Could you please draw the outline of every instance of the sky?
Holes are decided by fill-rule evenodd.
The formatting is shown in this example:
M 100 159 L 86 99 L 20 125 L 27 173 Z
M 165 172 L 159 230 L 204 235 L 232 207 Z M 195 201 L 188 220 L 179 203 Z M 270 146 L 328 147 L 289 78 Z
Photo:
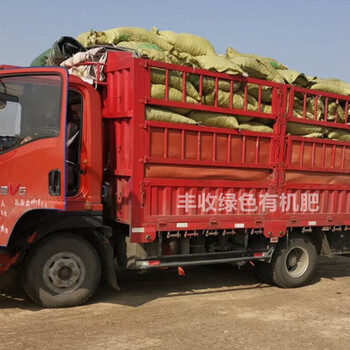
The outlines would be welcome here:
M 275 58 L 292 69 L 323 78 L 335 77 L 350 83 L 350 1 L 342 0 L 327 1 L 323 0 L 260 0 L 196 0 L 161 1 L 157 0 L 93 0 L 61 0 L 57 1 L 47 0 L 17 0 L 2 2 L 1 9 L 0 64 L 10 64 L 26 66 L 39 54 L 48 48 L 62 36 L 76 36 L 91 29 L 100 30 L 125 26 L 132 26 L 150 29 L 154 26 L 162 30 L 171 30 L 177 32 L 187 32 L 207 38 L 213 45 L 218 53 L 225 53 L 226 47 L 230 46 L 243 53 L 252 53 Z

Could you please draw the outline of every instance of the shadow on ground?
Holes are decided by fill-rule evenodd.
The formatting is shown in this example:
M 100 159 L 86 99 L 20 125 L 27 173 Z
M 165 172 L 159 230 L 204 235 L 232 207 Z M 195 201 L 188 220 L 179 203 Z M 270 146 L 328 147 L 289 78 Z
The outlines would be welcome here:
M 272 288 L 272 286 L 260 283 L 255 275 L 254 268 L 248 264 L 239 269 L 230 265 L 217 265 L 190 267 L 186 269 L 186 276 L 182 277 L 178 276 L 176 269 L 156 270 L 143 273 L 129 272 L 120 272 L 118 278 L 121 292 L 116 292 L 105 286 L 101 286 L 89 304 L 102 303 L 110 303 L 137 307 L 159 298 L 175 298 L 180 296 L 201 294 L 224 293 L 246 290 Z M 41 309 L 33 304 L 26 296 L 12 275 L 2 275 L 0 279 L 0 309 L 13 309 L 17 308 L 32 311 L 37 311 Z M 322 279 L 329 279 L 333 280 L 341 277 L 350 276 L 350 258 L 338 257 L 331 258 L 321 257 L 315 275 L 310 284 L 318 283 Z

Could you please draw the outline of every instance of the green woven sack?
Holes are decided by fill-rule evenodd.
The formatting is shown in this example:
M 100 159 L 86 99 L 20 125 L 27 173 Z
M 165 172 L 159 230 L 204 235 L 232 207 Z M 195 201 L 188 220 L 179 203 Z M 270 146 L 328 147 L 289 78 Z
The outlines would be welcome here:
M 51 48 L 48 49 L 42 53 L 32 61 L 30 65 L 33 66 L 46 66 L 47 64 L 47 60 L 49 55 L 51 51 Z

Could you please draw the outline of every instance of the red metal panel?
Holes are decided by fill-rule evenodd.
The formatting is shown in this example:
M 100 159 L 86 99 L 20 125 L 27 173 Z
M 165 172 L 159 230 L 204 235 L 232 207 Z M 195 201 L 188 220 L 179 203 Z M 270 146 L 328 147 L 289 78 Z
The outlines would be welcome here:
M 176 227 L 176 222 L 182 218 L 183 214 L 177 206 L 179 196 L 189 193 L 196 196 L 214 195 L 218 198 L 232 194 L 239 196 L 246 192 L 251 195 L 258 201 L 260 195 L 278 188 L 275 182 L 279 179 L 273 175 L 276 162 L 277 139 L 275 134 L 261 133 L 222 129 L 218 128 L 144 121 L 145 103 L 161 106 L 191 108 L 193 109 L 268 118 L 276 120 L 278 111 L 277 94 L 278 84 L 242 77 L 233 77 L 229 75 L 131 58 L 114 54 L 107 62 L 107 89 L 104 95 L 104 117 L 113 120 L 114 126 L 112 133 L 108 130 L 108 142 L 115 142 L 115 147 L 110 147 L 110 163 L 114 170 L 108 173 L 116 178 L 114 189 L 117 220 L 131 225 L 131 240 L 144 242 L 154 239 L 156 229 L 169 229 L 159 226 L 159 222 L 168 222 Z M 219 207 L 217 213 L 203 212 L 198 209 L 185 217 L 191 224 L 192 229 L 205 228 L 209 222 L 215 222 L 216 228 L 233 228 L 233 223 L 236 219 L 247 227 L 255 227 L 261 225 L 264 214 L 258 208 L 254 214 L 245 214 L 238 208 L 237 212 L 228 212 Z M 201 102 L 191 106 L 185 101 L 186 81 L 189 74 L 196 74 L 199 78 L 199 89 L 202 96 L 203 76 L 215 79 L 215 101 L 212 107 Z M 231 101 L 228 107 L 220 107 L 217 99 L 219 84 L 226 80 L 230 85 L 231 100 L 234 93 L 233 84 L 239 82 L 244 90 L 244 108 L 237 110 Z M 155 100 L 150 98 L 150 75 L 152 67 L 164 69 L 166 89 L 163 100 Z M 183 93 L 181 102 L 169 101 L 169 71 L 181 72 Z M 259 111 L 261 107 L 261 86 L 269 86 L 272 90 L 272 113 L 263 113 Z M 247 110 L 247 83 L 258 85 L 258 111 Z
M 286 139 L 286 157 L 283 172 L 283 194 L 295 196 L 295 205 L 281 215 L 288 220 L 290 226 L 337 226 L 349 224 L 350 200 L 350 178 L 349 174 L 350 168 L 350 143 L 328 139 L 299 137 L 288 135 Z M 328 128 L 343 129 L 348 130 L 350 127 L 347 123 L 348 113 L 348 105 L 350 97 L 324 92 L 292 87 L 290 90 L 288 112 L 285 122 L 293 122 L 323 126 Z M 318 210 L 309 210 L 303 206 L 303 198 L 311 194 L 318 196 Z M 303 98 L 302 116 L 296 117 L 295 95 Z M 344 116 L 342 121 L 337 108 L 329 109 L 331 103 L 335 106 L 341 106 L 344 111 Z M 307 103 L 314 103 L 313 115 L 308 114 Z
M 114 125 L 112 135 L 107 136 L 115 147 L 109 146 L 111 156 L 110 179 L 115 179 L 116 220 L 130 224 L 132 241 L 145 242 L 154 240 L 156 230 L 234 229 L 236 223 L 239 228 L 263 228 L 273 236 L 284 234 L 286 226 L 350 225 L 348 215 L 350 208 L 350 178 L 349 174 L 350 144 L 326 139 L 311 139 L 286 135 L 286 122 L 295 122 L 342 129 L 350 129 L 347 124 L 349 97 L 283 85 L 261 80 L 235 76 L 134 58 L 127 54 L 113 53 L 109 57 L 106 70 L 108 87 L 105 91 L 103 113 Z M 169 108 L 180 108 L 269 119 L 273 120 L 273 134 L 201 126 L 150 121 L 144 119 L 146 104 Z M 292 208 L 284 211 L 280 205 L 272 212 L 264 212 L 259 204 L 255 213 L 223 210 L 218 198 L 233 194 L 237 197 L 246 192 L 257 200 L 267 193 L 280 198 L 289 194 L 294 195 L 299 205 L 305 194 L 319 194 L 319 208 L 317 212 Z M 179 197 L 187 195 L 196 199 L 215 195 L 214 210 L 204 211 L 200 208 L 179 208 Z M 162 99 L 152 99 L 150 91 L 150 76 L 152 69 L 161 69 L 165 76 L 165 93 Z M 182 77 L 182 101 L 169 101 L 170 75 L 175 72 Z M 197 79 L 200 99 L 197 103 L 186 103 L 186 79 Z M 272 98 L 271 113 L 262 113 L 262 87 L 271 89 Z M 248 108 L 248 84 L 257 88 L 258 107 L 254 111 Z M 212 79 L 214 96 L 212 103 L 205 105 L 204 92 L 206 79 Z M 224 83 L 229 87 L 229 103 L 224 105 L 218 100 L 219 88 Z M 232 101 L 236 90 L 236 84 L 240 84 L 243 98 L 243 107 L 238 109 Z M 300 98 L 299 115 L 296 115 L 295 97 Z M 344 121 L 339 117 L 338 104 L 344 111 Z M 319 106 L 322 102 L 324 109 L 323 115 L 319 117 Z M 332 103 L 333 109 L 327 110 Z
M 257 168 L 266 168 L 271 169 L 273 165 L 275 152 L 275 145 L 273 134 L 242 131 L 196 126 L 185 126 L 182 124 L 171 124 L 162 122 L 146 121 L 148 138 L 147 136 L 148 143 L 145 154 L 145 162 L 150 163 L 167 164 L 206 165 L 232 167 Z

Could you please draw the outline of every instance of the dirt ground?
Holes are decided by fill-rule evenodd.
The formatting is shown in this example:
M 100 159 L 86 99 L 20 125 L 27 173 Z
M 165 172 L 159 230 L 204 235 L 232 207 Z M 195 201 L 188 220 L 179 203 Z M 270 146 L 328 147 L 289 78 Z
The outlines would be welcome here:
M 122 292 L 116 293 L 102 286 L 88 305 L 70 309 L 42 310 L 31 303 L 19 288 L 9 284 L 5 277 L 0 277 L 0 349 L 82 349 L 86 350 L 95 349 L 256 349 L 350 349 L 350 257 L 320 258 L 316 275 L 309 286 L 292 290 L 285 290 L 258 283 L 253 270 L 247 267 L 240 270 L 229 265 L 190 268 L 186 270 L 186 277 L 178 277 L 175 270 L 159 271 L 145 274 L 123 273 L 120 277 Z

